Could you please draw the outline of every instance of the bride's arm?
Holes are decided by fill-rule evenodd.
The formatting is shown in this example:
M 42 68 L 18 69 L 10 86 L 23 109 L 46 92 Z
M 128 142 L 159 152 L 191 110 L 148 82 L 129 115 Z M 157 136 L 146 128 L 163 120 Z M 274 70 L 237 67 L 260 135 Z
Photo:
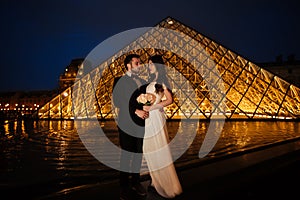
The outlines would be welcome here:
M 159 103 L 158 104 L 163 107 L 165 107 L 173 103 L 173 98 L 171 92 L 166 88 L 164 88 L 164 91 L 165 99 Z
M 150 106 L 149 111 L 157 109 L 162 109 L 162 108 L 167 106 L 173 103 L 173 98 L 171 92 L 166 88 L 164 88 L 164 94 L 166 98 L 162 101 L 154 105 Z

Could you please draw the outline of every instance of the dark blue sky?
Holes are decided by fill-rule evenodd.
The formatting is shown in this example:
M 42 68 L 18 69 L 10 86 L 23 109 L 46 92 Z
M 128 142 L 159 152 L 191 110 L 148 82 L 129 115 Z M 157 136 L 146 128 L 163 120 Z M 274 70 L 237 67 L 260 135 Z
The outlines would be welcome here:
M 107 1 L 93 0 L 89 1 L 69 0 L 28 0 L 24 1 L 10 0 L 2 0 L 0 10 L 0 19 L 1 23 L 0 40 L 1 44 L 0 53 L 1 67 L 0 80 L 0 92 L 23 90 L 27 91 L 53 89 L 58 86 L 58 77 L 73 58 L 83 58 L 102 41 L 120 32 L 135 28 L 153 26 L 168 16 L 173 17 L 196 30 L 253 62 L 263 62 L 274 61 L 277 55 L 282 54 L 284 59 L 291 54 L 295 54 L 296 59 L 300 60 L 300 25 L 300 3 L 296 0 L 287 0 L 283 1 L 275 0 L 256 0 L 248 1 L 234 0 L 224 1 L 209 0 L 205 1 L 197 0 L 182 0 L 177 3 L 173 0 L 129 1 Z

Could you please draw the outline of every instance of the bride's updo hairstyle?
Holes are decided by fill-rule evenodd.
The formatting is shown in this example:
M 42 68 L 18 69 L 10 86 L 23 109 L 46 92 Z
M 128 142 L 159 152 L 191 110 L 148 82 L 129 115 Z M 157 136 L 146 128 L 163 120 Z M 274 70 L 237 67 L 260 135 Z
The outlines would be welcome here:
M 163 87 L 163 83 L 172 94 L 172 90 L 170 89 L 170 85 L 168 79 L 166 75 L 165 65 L 163 59 L 161 55 L 154 55 L 149 58 L 149 62 L 151 60 L 155 66 L 158 73 L 158 75 L 155 86 L 156 90 L 156 93 L 162 92 L 164 91 Z M 149 82 L 153 81 L 155 78 L 155 74 L 150 74 L 149 77 Z

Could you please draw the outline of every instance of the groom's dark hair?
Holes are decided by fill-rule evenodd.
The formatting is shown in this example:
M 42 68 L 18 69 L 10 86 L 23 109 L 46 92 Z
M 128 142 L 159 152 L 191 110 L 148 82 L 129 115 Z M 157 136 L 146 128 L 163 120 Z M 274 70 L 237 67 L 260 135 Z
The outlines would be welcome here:
M 128 69 L 127 64 L 131 62 L 132 60 L 132 58 L 139 58 L 141 57 L 137 54 L 130 54 L 126 56 L 124 60 L 124 64 L 127 71 Z

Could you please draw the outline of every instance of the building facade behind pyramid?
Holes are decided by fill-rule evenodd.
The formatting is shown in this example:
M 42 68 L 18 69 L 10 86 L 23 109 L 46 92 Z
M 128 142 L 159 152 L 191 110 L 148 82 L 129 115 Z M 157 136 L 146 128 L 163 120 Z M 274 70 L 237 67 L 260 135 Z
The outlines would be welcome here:
M 172 18 L 168 17 L 154 27 L 149 29 L 136 37 L 130 44 L 125 44 L 123 48 L 108 57 L 87 73 L 83 74 L 79 70 L 76 82 L 58 95 L 38 110 L 38 118 L 45 119 L 112 119 L 117 116 L 117 111 L 111 102 L 113 81 L 115 77 L 123 75 L 125 70 L 123 63 L 125 56 L 130 53 L 140 54 L 142 63 L 146 63 L 150 55 L 161 54 L 166 62 L 168 76 L 174 95 L 174 103 L 165 109 L 166 117 L 170 119 L 210 119 L 214 118 L 237 119 L 300 119 L 300 89 L 246 59 L 185 25 Z

